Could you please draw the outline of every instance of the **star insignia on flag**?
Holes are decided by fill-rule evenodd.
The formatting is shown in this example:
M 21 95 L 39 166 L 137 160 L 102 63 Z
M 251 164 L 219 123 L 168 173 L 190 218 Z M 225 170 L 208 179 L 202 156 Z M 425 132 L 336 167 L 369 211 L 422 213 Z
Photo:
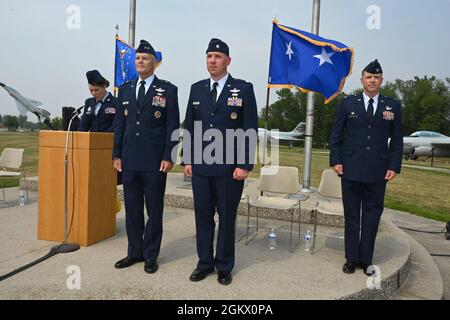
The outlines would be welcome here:
M 291 58 L 293 54 L 294 56 L 294 52 L 291 47 L 292 43 L 292 40 L 288 45 L 286 42 L 287 50 L 286 55 L 289 55 L 289 59 L 291 62 Z
M 331 59 L 331 55 L 332 57 L 335 53 L 336 52 L 327 53 L 325 49 L 326 48 L 322 48 L 322 50 L 321 54 L 315 55 L 313 56 L 316 58 L 320 60 L 320 62 L 319 66 L 322 66 L 322 64 L 327 63 L 333 64 L 332 60 Z

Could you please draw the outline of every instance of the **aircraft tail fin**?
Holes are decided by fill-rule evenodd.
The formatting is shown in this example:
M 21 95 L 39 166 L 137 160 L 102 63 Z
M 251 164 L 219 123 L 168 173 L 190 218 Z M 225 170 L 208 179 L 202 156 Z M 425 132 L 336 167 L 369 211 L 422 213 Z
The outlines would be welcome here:
M 295 133 L 299 134 L 297 133 L 305 134 L 306 128 L 306 124 L 305 122 L 302 122 L 298 123 L 296 127 L 290 132 Z

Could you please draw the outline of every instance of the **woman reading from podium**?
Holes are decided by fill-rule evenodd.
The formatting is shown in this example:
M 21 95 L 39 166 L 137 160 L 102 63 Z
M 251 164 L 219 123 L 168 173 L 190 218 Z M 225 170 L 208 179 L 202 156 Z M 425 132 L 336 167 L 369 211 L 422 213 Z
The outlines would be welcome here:
M 84 106 L 84 113 L 83 113 L 78 131 L 91 132 L 113 132 L 113 122 L 116 111 L 117 100 L 112 94 L 107 91 L 107 87 L 109 87 L 109 81 L 102 76 L 97 70 L 92 70 L 85 73 L 88 81 L 89 90 L 92 96 L 91 98 L 86 99 Z

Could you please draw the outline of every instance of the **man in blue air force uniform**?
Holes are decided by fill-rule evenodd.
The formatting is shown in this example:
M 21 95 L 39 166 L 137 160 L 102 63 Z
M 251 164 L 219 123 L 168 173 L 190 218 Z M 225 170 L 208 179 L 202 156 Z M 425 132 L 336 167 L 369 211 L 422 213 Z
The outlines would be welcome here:
M 342 178 L 341 182 L 345 221 L 345 250 L 346 262 L 343 267 L 343 273 L 354 273 L 356 267 L 361 267 L 366 275 L 373 274 L 368 268 L 372 263 L 375 241 L 381 216 L 383 211 L 386 182 L 391 181 L 401 169 L 403 143 L 401 109 L 400 103 L 393 99 L 380 95 L 379 90 L 383 80 L 381 66 L 376 59 L 363 70 L 361 81 L 364 90 L 362 94 L 349 96 L 344 98 L 336 114 L 331 136 L 330 164 Z
M 98 70 L 91 70 L 86 73 L 88 84 L 92 97 L 85 100 L 84 112 L 82 116 L 78 131 L 91 132 L 113 132 L 113 121 L 116 113 L 117 99 L 112 94 L 107 91 L 107 87 L 109 87 L 109 81 L 102 76 Z
M 145 261 L 144 271 L 148 273 L 154 273 L 158 270 L 157 258 L 159 254 L 163 230 L 162 221 L 165 189 L 167 174 L 172 168 L 177 159 L 172 159 L 172 151 L 178 142 L 176 137 L 172 140 L 172 132 L 178 133 L 179 125 L 179 110 L 177 92 L 177 87 L 167 81 L 161 80 L 154 75 L 154 71 L 157 65 L 155 50 L 147 41 L 142 40 L 136 51 L 136 69 L 140 76 L 137 80 L 128 82 L 120 87 L 118 97 L 118 106 L 114 126 L 114 166 L 119 172 L 123 171 L 124 198 L 126 213 L 126 226 L 128 241 L 128 252 L 127 257 L 117 262 L 114 266 L 119 269 L 128 267 L 140 261 Z M 144 199 L 149 220 L 144 225 Z
M 231 272 L 235 262 L 235 226 L 236 212 L 242 195 L 244 182 L 253 166 L 257 135 L 257 105 L 252 84 L 242 80 L 235 79 L 228 73 L 227 68 L 231 62 L 228 45 L 219 39 L 212 39 L 207 49 L 206 63 L 210 78 L 198 82 L 192 85 L 187 108 L 183 138 L 183 158 L 185 175 L 192 176 L 192 183 L 194 199 L 197 241 L 198 264 L 190 277 L 190 281 L 201 281 L 216 268 L 218 272 L 218 283 L 225 285 L 232 282 Z M 213 246 L 215 225 L 214 216 L 216 208 L 219 215 L 219 225 L 215 257 Z M 232 138 L 226 139 L 227 128 L 234 134 L 237 130 L 249 134 L 248 139 Z M 210 150 L 214 144 L 217 148 Z

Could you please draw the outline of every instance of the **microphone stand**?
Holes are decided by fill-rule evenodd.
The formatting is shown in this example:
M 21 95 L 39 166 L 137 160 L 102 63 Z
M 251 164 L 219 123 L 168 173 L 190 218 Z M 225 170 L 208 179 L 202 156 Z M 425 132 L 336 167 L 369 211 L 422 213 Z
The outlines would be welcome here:
M 74 118 L 78 116 L 78 111 L 76 111 L 74 115 L 71 119 L 69 123 L 66 138 L 65 150 L 64 171 L 65 169 L 64 178 L 64 198 L 65 196 L 64 203 L 64 242 L 51 248 L 57 253 L 66 253 L 75 251 L 81 248 L 80 247 L 79 244 L 75 244 L 67 243 L 67 236 L 68 238 L 67 229 L 67 225 L 68 193 L 68 147 L 69 137 L 71 129 L 71 125 Z M 73 153 L 72 156 L 73 158 Z

